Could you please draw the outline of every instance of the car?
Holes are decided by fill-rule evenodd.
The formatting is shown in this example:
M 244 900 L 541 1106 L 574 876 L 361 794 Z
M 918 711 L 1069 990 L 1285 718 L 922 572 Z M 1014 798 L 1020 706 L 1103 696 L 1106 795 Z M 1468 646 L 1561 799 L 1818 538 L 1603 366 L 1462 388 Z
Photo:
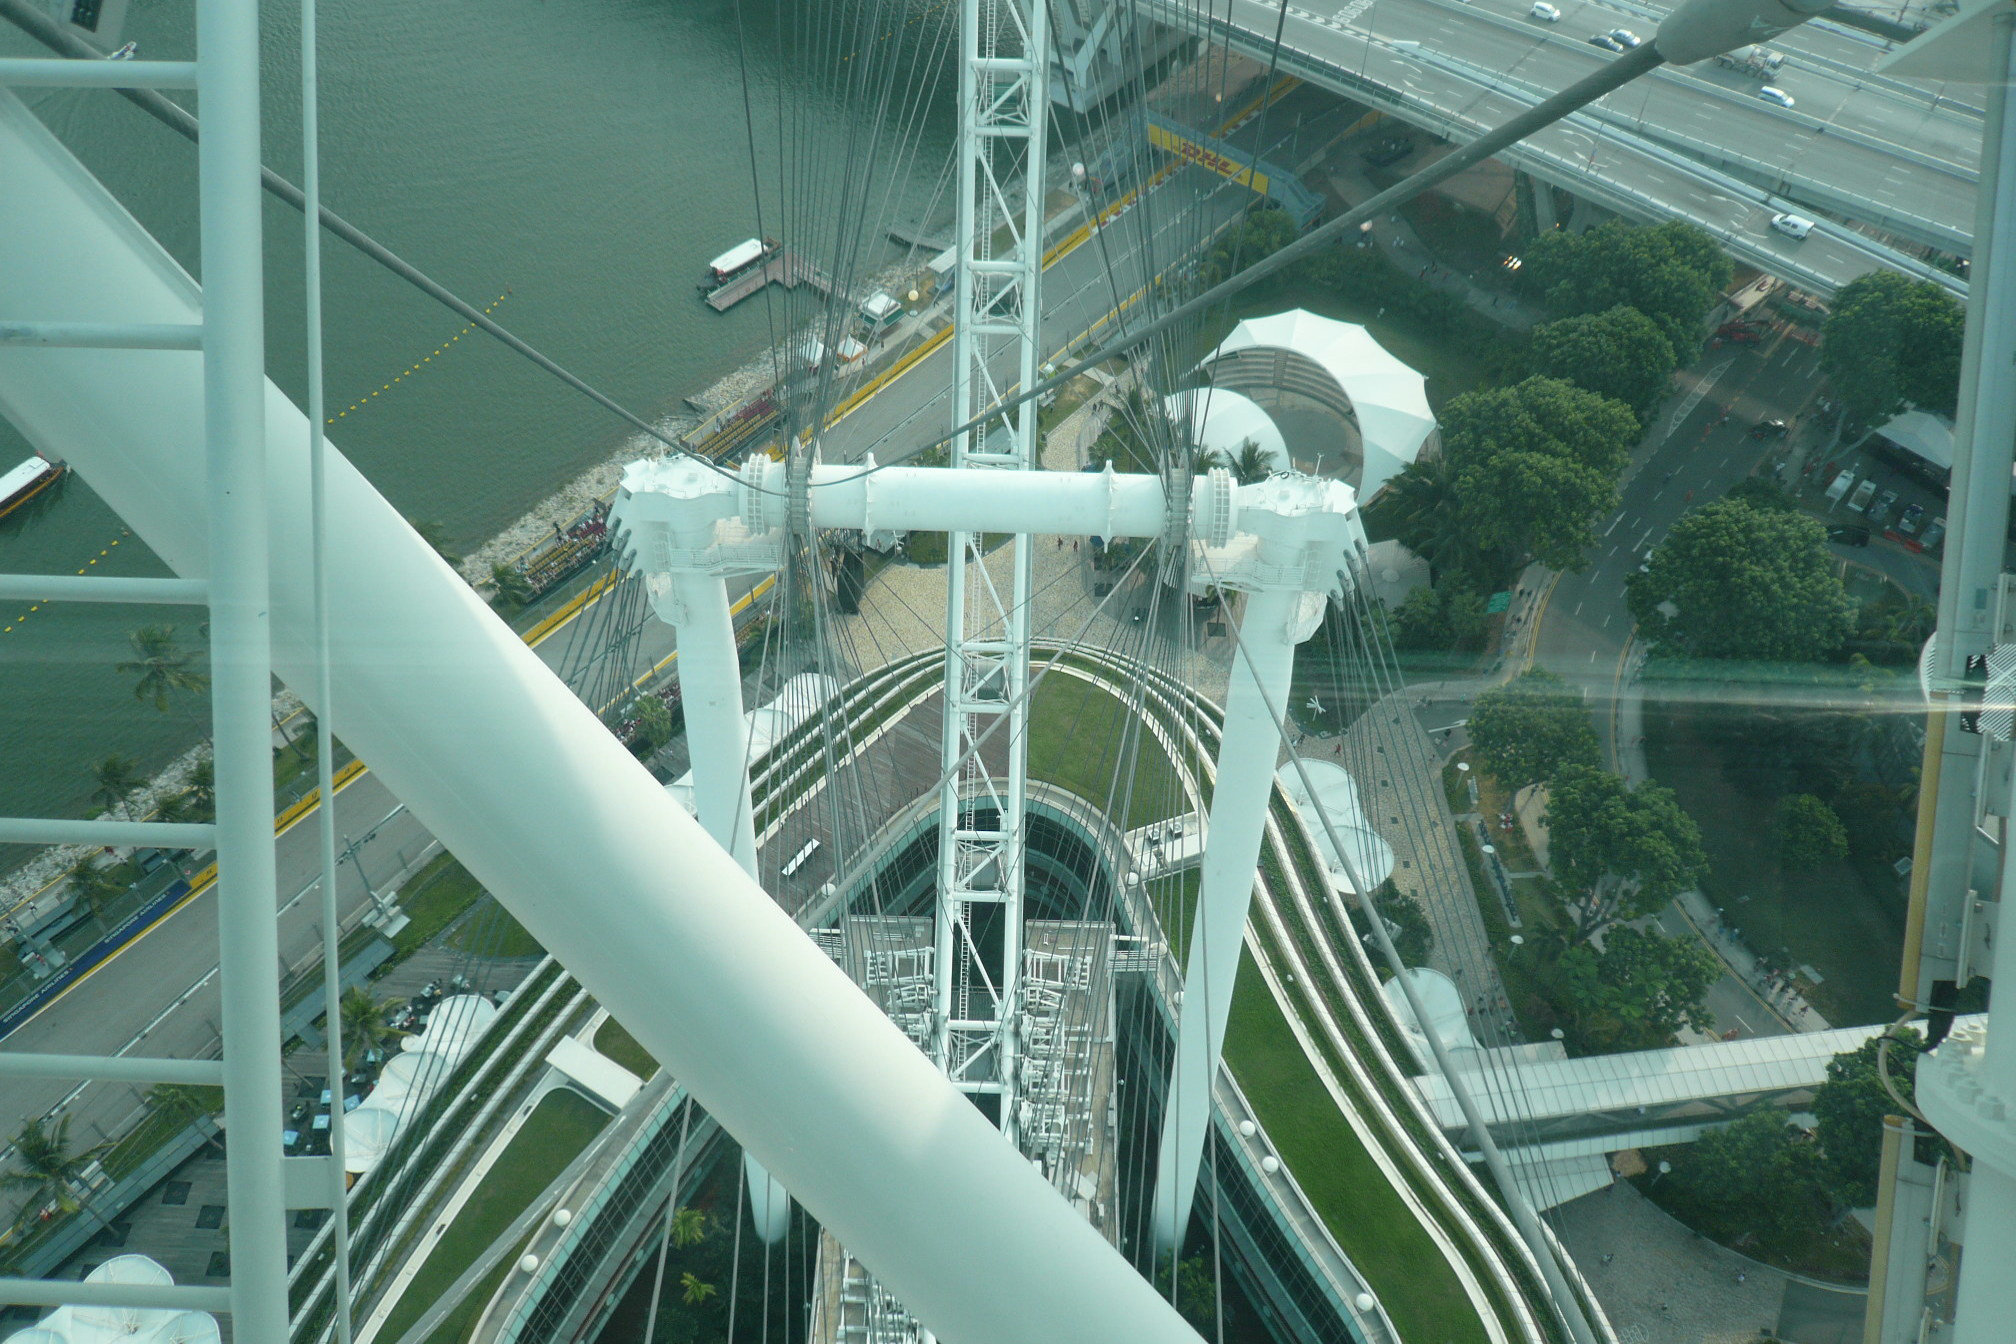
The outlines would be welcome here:
M 1909 536 L 1915 533 L 1924 520 L 1926 511 L 1923 505 L 1913 503 L 1908 505 L 1900 512 L 1896 524 L 1896 529 L 1901 535 Z
M 1940 545 L 1947 529 L 1946 520 L 1940 516 L 1927 524 L 1919 540 L 1922 547 L 1929 551 Z
M 1746 328 L 1740 328 L 1725 334 L 1718 333 L 1711 343 L 1717 347 L 1727 343 L 1755 346 L 1762 343 L 1762 335 L 1755 330 Z
M 1867 527 L 1853 525 L 1842 525 L 1827 529 L 1827 539 L 1831 542 L 1851 547 L 1862 547 L 1869 545 L 1870 531 Z
M 1407 156 L 1414 149 L 1411 140 L 1404 136 L 1394 136 L 1383 140 L 1360 154 L 1361 159 L 1370 166 L 1380 167 L 1388 166 Z
M 1848 508 L 1852 511 L 1860 513 L 1866 508 L 1877 489 L 1877 482 L 1872 478 L 1863 480 L 1848 501 Z
M 1813 220 L 1791 213 L 1780 213 L 1773 216 L 1770 223 L 1772 229 L 1795 240 L 1804 240 L 1816 225 Z
M 1740 333 L 1755 333 L 1758 329 L 1758 322 L 1746 319 L 1739 319 L 1723 323 L 1713 334 L 1718 337 L 1731 338 Z
M 1562 16 L 1562 12 L 1559 8 L 1545 0 L 1535 0 L 1529 11 L 1529 17 L 1545 22 L 1552 23 L 1558 22 Z
M 1792 109 L 1795 105 L 1795 98 L 1783 89 L 1773 85 L 1764 85 L 1757 90 L 1756 97 L 1785 109 Z
M 1642 39 L 1629 29 L 1619 27 L 1610 30 L 1607 35 L 1626 49 L 1634 49 L 1642 44 Z
M 1843 469 L 1833 480 L 1825 492 L 1825 498 L 1831 503 L 1837 502 L 1845 496 L 1855 480 L 1855 471 L 1851 469 Z
M 1759 438 L 1783 438 L 1789 433 L 1789 426 L 1785 420 L 1773 417 L 1761 420 L 1755 423 L 1750 430 L 1750 437 Z
M 1890 515 L 1891 510 L 1897 502 L 1898 496 L 1896 490 L 1888 490 L 1883 492 L 1867 510 L 1865 516 L 1871 527 L 1883 525 Z
M 1586 39 L 1587 43 L 1612 52 L 1620 52 L 1626 49 L 1623 45 L 1607 34 L 1595 34 Z

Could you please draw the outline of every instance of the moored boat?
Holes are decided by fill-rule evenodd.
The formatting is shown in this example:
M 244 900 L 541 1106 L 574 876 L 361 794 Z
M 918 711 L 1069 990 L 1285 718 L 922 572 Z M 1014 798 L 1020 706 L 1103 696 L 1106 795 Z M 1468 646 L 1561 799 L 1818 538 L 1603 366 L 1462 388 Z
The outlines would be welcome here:
M 4 517 L 25 504 L 54 484 L 68 470 L 62 462 L 51 462 L 37 455 L 29 458 L 0 476 L 0 517 Z

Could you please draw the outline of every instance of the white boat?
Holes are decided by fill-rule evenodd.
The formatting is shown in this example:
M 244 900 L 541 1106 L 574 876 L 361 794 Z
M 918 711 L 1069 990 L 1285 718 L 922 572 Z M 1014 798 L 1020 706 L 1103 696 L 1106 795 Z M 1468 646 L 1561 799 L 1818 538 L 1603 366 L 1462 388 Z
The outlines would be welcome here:
M 717 284 L 732 278 L 766 259 L 776 251 L 779 246 L 775 240 L 750 238 L 716 257 L 709 263 L 707 284 Z
M 56 482 L 67 468 L 61 463 L 52 463 L 38 455 L 31 457 L 0 476 L 0 517 L 4 517 L 36 496 Z

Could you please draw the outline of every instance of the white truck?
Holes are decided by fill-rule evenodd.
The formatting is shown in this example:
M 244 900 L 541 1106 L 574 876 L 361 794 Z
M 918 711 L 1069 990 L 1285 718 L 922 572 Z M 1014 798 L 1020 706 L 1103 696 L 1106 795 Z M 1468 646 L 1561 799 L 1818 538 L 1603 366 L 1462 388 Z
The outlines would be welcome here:
M 1784 54 L 1756 45 L 1752 45 L 1719 55 L 1715 58 L 1718 64 L 1750 77 L 1768 80 L 1778 74 L 1785 60 Z

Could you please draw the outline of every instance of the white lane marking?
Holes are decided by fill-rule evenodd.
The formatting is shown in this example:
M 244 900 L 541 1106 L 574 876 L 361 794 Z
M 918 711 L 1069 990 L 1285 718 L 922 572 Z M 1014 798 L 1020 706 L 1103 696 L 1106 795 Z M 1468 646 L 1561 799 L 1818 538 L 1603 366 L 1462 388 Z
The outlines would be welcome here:
M 1577 605 L 1571 615 L 1576 616 L 1580 615 L 1584 605 L 1584 602 L 1578 601 Z
M 1613 520 L 1609 526 L 1602 535 L 1607 538 L 1622 522 L 1625 516 L 1621 511 Z

